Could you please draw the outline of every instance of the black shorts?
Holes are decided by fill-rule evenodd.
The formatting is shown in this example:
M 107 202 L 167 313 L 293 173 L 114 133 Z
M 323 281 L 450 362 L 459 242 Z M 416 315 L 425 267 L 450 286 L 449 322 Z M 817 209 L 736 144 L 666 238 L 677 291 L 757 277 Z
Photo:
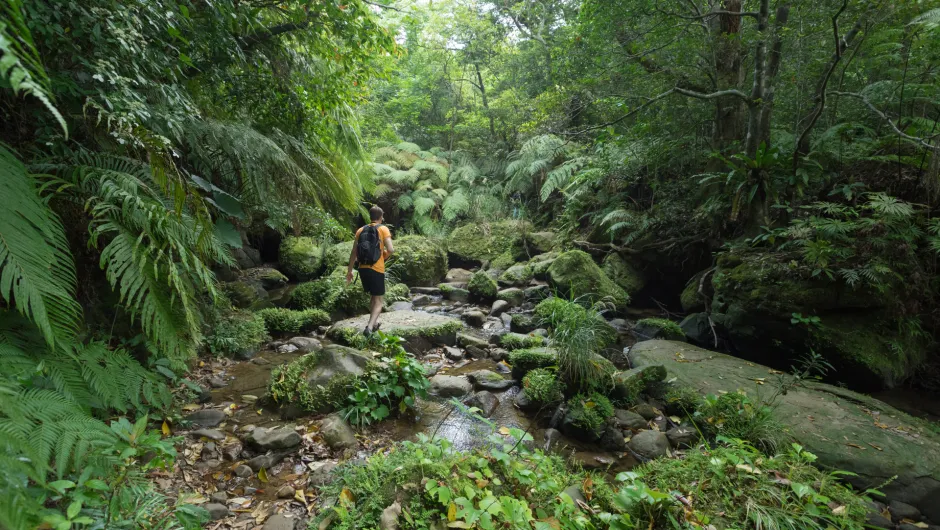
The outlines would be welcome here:
M 384 296 L 386 290 L 385 281 L 385 274 L 376 272 L 372 269 L 366 268 L 358 268 L 359 274 L 364 291 L 374 296 Z

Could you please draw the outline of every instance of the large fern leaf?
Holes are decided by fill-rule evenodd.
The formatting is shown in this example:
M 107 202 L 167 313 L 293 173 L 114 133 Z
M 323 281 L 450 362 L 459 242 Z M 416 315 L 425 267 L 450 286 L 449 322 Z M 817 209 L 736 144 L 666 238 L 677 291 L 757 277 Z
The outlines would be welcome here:
M 9 304 L 36 323 L 49 345 L 54 345 L 56 340 L 70 337 L 76 331 L 82 310 L 74 299 L 76 277 L 72 258 L 61 222 L 45 201 L 41 199 L 32 178 L 24 166 L 5 145 L 0 144 L 0 196 L 4 197 L 4 207 L 0 209 L 0 295 Z

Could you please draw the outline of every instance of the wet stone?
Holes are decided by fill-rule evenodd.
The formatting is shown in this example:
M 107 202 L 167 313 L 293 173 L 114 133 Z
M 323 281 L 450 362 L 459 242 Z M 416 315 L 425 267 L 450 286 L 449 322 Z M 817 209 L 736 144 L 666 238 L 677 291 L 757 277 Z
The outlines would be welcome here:
M 278 489 L 276 493 L 277 497 L 282 499 L 293 498 L 295 491 L 293 487 L 285 485 Z
M 241 478 L 247 478 L 253 474 L 252 468 L 247 465 L 243 464 L 236 467 L 234 471 L 235 475 Z
M 486 317 L 483 312 L 474 310 L 475 311 L 468 311 L 462 315 L 463 320 L 470 326 L 478 327 L 482 326 L 486 319 Z
M 654 459 L 668 455 L 670 444 L 666 435 L 660 431 L 649 430 L 638 433 L 632 437 L 628 445 L 633 452 L 645 459 Z
M 216 376 L 212 376 L 207 379 L 208 384 L 214 388 L 221 388 L 227 386 L 226 382 L 220 377 Z
M 281 514 L 274 514 L 266 520 L 261 530 L 294 530 L 297 519 L 291 518 Z
M 207 503 L 204 507 L 209 513 L 209 515 L 212 520 L 218 520 L 227 517 L 229 514 L 229 510 L 226 505 L 215 503 Z
M 218 491 L 210 495 L 210 500 L 215 503 L 224 504 L 228 501 L 228 496 L 226 492 L 222 491 Z
M 459 348 L 453 347 L 444 347 L 445 353 L 447 358 L 453 361 L 459 361 L 464 359 L 465 355 L 464 351 Z
M 247 464 L 250 469 L 254 471 L 258 471 L 263 468 L 269 469 L 284 459 L 287 455 L 287 453 L 272 453 L 274 454 L 261 455 L 248 460 Z
M 208 428 L 214 427 L 222 423 L 227 417 L 225 413 L 221 410 L 215 409 L 204 409 L 193 412 L 184 418 L 197 426 Z
M 199 429 L 189 433 L 198 438 L 203 437 L 215 441 L 220 441 L 226 438 L 225 434 L 218 430 L 214 429 Z
M 288 449 L 300 445 L 302 441 L 301 437 L 293 428 L 287 427 L 269 429 L 260 427 L 253 430 L 246 438 L 246 442 L 250 445 L 262 451 Z
M 502 391 L 506 390 L 516 384 L 512 379 L 507 379 L 500 374 L 489 370 L 477 370 L 466 375 L 474 385 L 475 389 L 479 390 Z
M 431 380 L 431 393 L 441 397 L 460 397 L 469 393 L 472 389 L 472 385 L 465 377 L 461 377 L 444 375 L 435 375 Z
M 499 405 L 499 400 L 493 393 L 484 390 L 475 393 L 466 400 L 466 404 L 471 407 L 475 407 L 481 410 L 481 414 L 485 417 L 490 417 Z

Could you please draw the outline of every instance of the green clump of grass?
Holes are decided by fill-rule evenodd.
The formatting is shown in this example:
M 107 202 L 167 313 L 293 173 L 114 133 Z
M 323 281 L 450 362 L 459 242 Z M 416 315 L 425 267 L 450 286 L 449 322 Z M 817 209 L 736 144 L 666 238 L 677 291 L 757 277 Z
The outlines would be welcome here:
M 326 386 L 312 388 L 307 380 L 308 372 L 316 367 L 319 357 L 317 353 L 309 353 L 286 365 L 279 366 L 272 370 L 269 393 L 275 402 L 282 404 L 295 403 L 308 412 L 324 412 L 342 407 L 346 404 L 349 394 L 355 390 L 358 380 L 352 373 L 333 377 Z
M 695 420 L 705 434 L 714 437 L 743 440 L 769 454 L 774 454 L 785 438 L 782 424 L 774 418 L 772 408 L 763 403 L 753 401 L 741 391 L 717 396 L 709 395 L 704 398 L 694 415 Z
M 559 367 L 562 377 L 576 388 L 595 388 L 599 382 L 606 381 L 612 367 L 607 363 L 598 362 L 599 353 L 616 341 L 616 332 L 593 305 L 589 307 L 582 306 L 576 301 L 569 301 L 554 297 L 540 302 L 535 308 L 535 315 L 552 328 L 552 341 L 559 354 Z
M 563 399 L 563 394 L 565 387 L 564 383 L 558 380 L 557 375 L 554 371 L 543 368 L 539 368 L 531 371 L 525 375 L 522 382 L 522 386 L 528 398 L 533 401 L 542 404 L 548 404 L 557 402 Z
M 307 332 L 330 323 L 329 314 L 322 310 L 316 309 L 295 310 L 283 308 L 268 308 L 256 312 L 263 320 L 268 333 L 296 333 Z
M 472 275 L 468 283 L 467 288 L 471 295 L 476 298 L 482 300 L 491 300 L 496 298 L 498 290 L 498 283 L 490 275 L 483 271 L 478 271 Z
M 682 459 L 665 458 L 653 460 L 638 469 L 636 475 L 651 488 L 660 491 L 673 491 L 688 499 L 694 499 L 692 509 L 686 510 L 686 519 L 700 527 L 711 525 L 722 528 L 808 529 L 818 530 L 831 529 L 861 530 L 864 526 L 867 510 L 865 499 L 849 489 L 840 482 L 838 472 L 826 473 L 814 467 L 815 456 L 796 444 L 789 446 L 786 451 L 770 458 L 751 445 L 741 440 L 726 440 L 721 444 L 709 448 L 687 452 Z
M 652 336 L 656 338 L 660 338 L 668 340 L 684 340 L 686 336 L 685 333 L 677 323 L 667 319 L 659 318 L 646 318 L 636 322 L 636 328 L 644 327 L 651 328 L 656 331 Z
M 578 394 L 568 400 L 568 417 L 572 418 L 575 425 L 592 432 L 600 432 L 603 428 L 607 419 L 614 415 L 614 408 L 609 399 L 605 396 L 597 392 L 593 392 L 589 394 Z

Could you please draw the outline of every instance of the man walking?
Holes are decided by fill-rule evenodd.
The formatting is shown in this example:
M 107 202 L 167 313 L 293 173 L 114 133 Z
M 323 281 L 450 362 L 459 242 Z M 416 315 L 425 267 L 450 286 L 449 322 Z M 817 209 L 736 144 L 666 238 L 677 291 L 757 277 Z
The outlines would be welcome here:
M 378 319 L 383 307 L 385 290 L 385 260 L 394 253 L 394 248 L 390 230 L 383 224 L 384 212 L 377 204 L 369 210 L 371 223 L 357 230 L 354 244 L 349 260 L 346 278 L 347 285 L 353 280 L 353 269 L 357 266 L 364 290 L 371 295 L 370 319 L 363 333 L 367 336 L 379 328 Z

